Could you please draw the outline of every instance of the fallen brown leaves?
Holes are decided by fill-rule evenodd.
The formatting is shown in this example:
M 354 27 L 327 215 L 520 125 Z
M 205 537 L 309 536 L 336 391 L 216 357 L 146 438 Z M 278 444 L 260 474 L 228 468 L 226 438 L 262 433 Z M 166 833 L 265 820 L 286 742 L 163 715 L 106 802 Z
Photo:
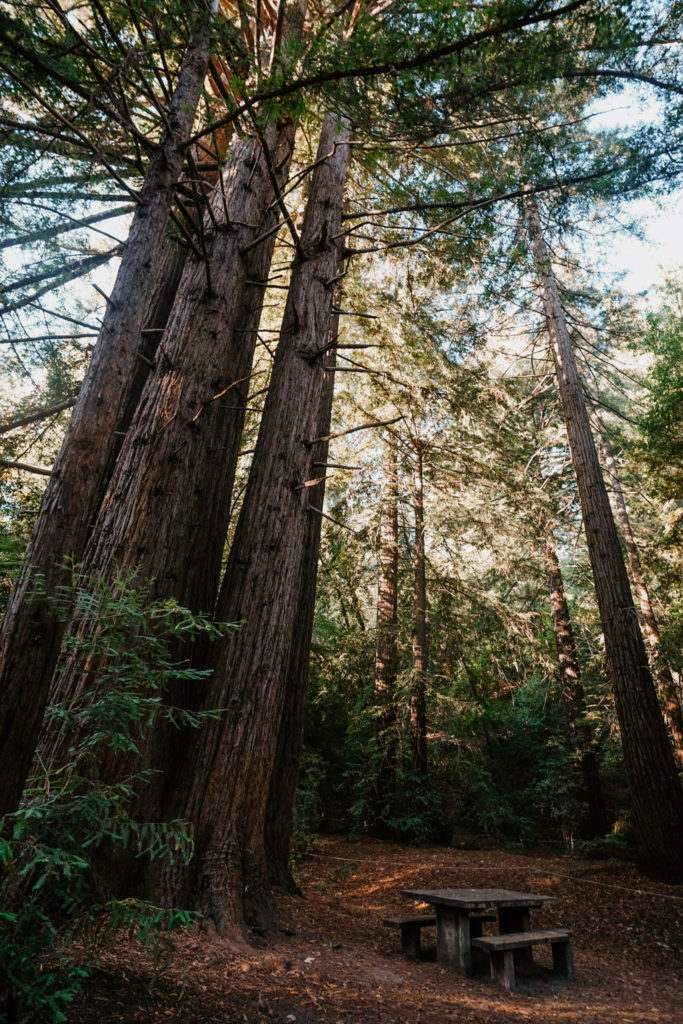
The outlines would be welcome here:
M 134 945 L 122 942 L 107 952 L 84 997 L 69 1013 L 69 1024 L 178 1021 L 187 1024 L 469 1024 L 679 1024 L 683 1017 L 683 888 L 651 882 L 624 864 L 574 861 L 567 858 L 521 855 L 498 851 L 466 851 L 443 848 L 414 849 L 372 840 L 355 844 L 329 838 L 318 842 L 314 856 L 299 868 L 303 898 L 279 895 L 281 921 L 290 933 L 240 951 L 202 933 L 179 935 L 176 953 L 167 971 L 155 981 L 148 962 Z M 532 921 L 540 927 L 559 925 L 573 927 L 577 981 L 566 985 L 547 974 L 546 950 L 538 953 L 539 970 L 510 994 L 485 977 L 465 979 L 432 961 L 409 962 L 400 955 L 398 933 L 382 927 L 382 918 L 408 910 L 399 890 L 414 887 L 503 887 L 556 895 L 557 903 L 535 913 Z M 429 932 L 424 941 L 429 954 Z

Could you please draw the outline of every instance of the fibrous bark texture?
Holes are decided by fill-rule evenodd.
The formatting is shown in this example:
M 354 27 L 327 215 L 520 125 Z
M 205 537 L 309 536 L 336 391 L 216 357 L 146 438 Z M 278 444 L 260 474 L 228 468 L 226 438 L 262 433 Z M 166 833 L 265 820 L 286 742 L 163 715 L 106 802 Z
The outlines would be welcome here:
M 87 555 L 87 564 L 104 573 L 115 562 L 119 568 L 140 567 L 146 578 L 154 580 L 153 594 L 172 596 L 194 610 L 212 611 L 215 603 L 231 493 L 242 428 L 265 285 L 274 243 L 274 234 L 254 246 L 254 241 L 274 226 L 273 191 L 265 165 L 263 149 L 256 136 L 236 142 L 223 175 L 223 189 L 216 189 L 212 202 L 218 229 L 206 218 L 205 230 L 212 291 L 208 290 L 205 262 L 189 258 L 158 353 L 154 372 L 149 376 L 132 426 L 127 435 Z M 279 169 L 280 187 L 285 183 L 296 130 L 293 121 L 267 133 L 267 144 Z
M 572 622 L 566 598 L 561 570 L 553 538 L 548 533 L 545 545 L 546 567 L 550 599 L 550 608 L 559 666 L 560 691 L 568 726 L 570 741 L 576 752 L 582 785 L 582 795 L 587 808 L 587 813 L 582 829 L 584 838 L 592 838 L 604 834 L 607 829 L 607 821 L 596 754 L 592 748 L 590 724 L 585 720 L 586 704 Z
M 595 412 L 595 418 L 601 435 L 603 459 L 610 479 L 619 525 L 626 549 L 632 576 L 645 629 L 645 636 L 649 648 L 651 664 L 663 703 L 664 715 L 672 739 L 674 750 L 680 766 L 683 767 L 683 713 L 671 670 L 662 652 L 659 627 L 642 568 L 640 555 L 631 524 L 629 513 L 608 431 L 600 414 Z
M 329 114 L 324 121 L 300 242 L 294 264 L 281 331 L 254 457 L 217 607 L 218 618 L 243 624 L 218 646 L 208 703 L 228 710 L 223 719 L 207 722 L 197 737 L 182 776 L 188 783 L 174 814 L 191 821 L 195 829 L 196 852 L 189 871 L 168 869 L 161 884 L 160 898 L 197 907 L 225 933 L 244 923 L 264 929 L 273 923 L 264 840 L 266 807 L 292 654 L 310 518 L 309 482 L 317 477 L 313 455 L 325 376 L 321 352 L 327 341 L 333 289 L 342 248 L 341 209 L 350 149 L 348 129 Z
M 82 567 L 88 575 L 105 577 L 135 568 L 154 598 L 174 598 L 194 611 L 214 612 L 232 491 L 263 297 L 274 245 L 276 218 L 273 187 L 265 163 L 264 144 L 277 170 L 279 187 L 286 181 L 295 133 L 293 121 L 267 129 L 262 142 L 255 136 L 236 141 L 211 201 L 213 218 L 207 213 L 204 234 L 212 292 L 207 292 L 207 267 L 204 261 L 188 256 L 174 305 L 136 411 L 122 447 Z M 147 741 L 142 763 L 134 753 L 112 752 L 101 769 L 104 777 L 117 780 L 142 768 L 154 771 L 141 791 L 136 813 L 144 819 L 157 818 L 161 791 L 178 763 L 177 750 L 186 740 L 170 724 L 161 722 Z M 73 700 L 92 687 L 98 664 L 70 657 L 55 677 L 51 698 L 56 702 Z M 196 708 L 202 695 L 174 685 L 167 694 L 170 703 Z M 44 758 L 60 763 L 64 738 L 54 736 Z M 130 866 L 119 866 L 119 875 L 130 876 Z
M 382 726 L 388 726 L 395 697 L 397 666 L 397 635 L 398 553 L 398 466 L 396 437 L 392 433 L 386 432 L 383 444 L 379 552 L 375 667 L 374 688 L 375 703 L 384 710 Z
M 190 134 L 209 59 L 208 37 L 201 33 L 194 38 L 181 65 L 168 115 L 168 126 L 150 160 L 114 288 L 79 398 L 42 502 L 20 580 L 15 587 L 4 619 L 0 655 L 0 748 L 3 754 L 0 775 L 0 815 L 16 808 L 29 769 L 60 644 L 62 627 L 50 603 L 43 596 L 35 597 L 38 579 L 42 595 L 52 595 L 69 577 L 63 566 L 70 559 L 81 560 L 91 526 L 97 514 L 118 447 L 121 428 L 125 423 L 140 379 L 136 379 L 143 328 L 155 276 L 156 258 L 163 246 L 166 223 L 185 158 L 183 146 Z
M 314 481 L 308 490 L 308 499 L 311 510 L 308 520 L 297 603 L 297 615 L 287 677 L 285 699 L 266 809 L 265 842 L 269 875 L 271 882 L 291 891 L 297 891 L 289 866 L 293 815 L 303 744 L 305 711 L 309 672 L 310 652 L 315 609 L 316 588 L 322 517 L 316 510 L 322 511 L 325 497 L 325 481 L 332 410 L 339 315 L 332 312 L 327 350 L 323 358 L 325 370 L 316 434 L 321 439 L 312 447 Z M 335 305 L 341 300 L 341 288 L 334 292 Z
M 632 818 L 641 869 L 654 876 L 683 880 L 683 796 L 670 743 L 659 706 L 616 529 L 590 425 L 581 383 L 551 262 L 543 237 L 539 213 L 532 199 L 528 196 L 524 205 L 528 233 L 537 268 L 568 439 L 577 483 L 604 637 L 607 662 L 612 681 L 631 796 Z
M 423 777 L 427 771 L 426 679 L 429 655 L 428 644 L 426 570 L 425 543 L 423 459 L 423 445 L 418 438 L 412 444 L 413 470 L 413 506 L 415 534 L 413 556 L 414 579 L 413 584 L 413 675 L 410 702 L 410 723 L 411 763 L 413 771 Z

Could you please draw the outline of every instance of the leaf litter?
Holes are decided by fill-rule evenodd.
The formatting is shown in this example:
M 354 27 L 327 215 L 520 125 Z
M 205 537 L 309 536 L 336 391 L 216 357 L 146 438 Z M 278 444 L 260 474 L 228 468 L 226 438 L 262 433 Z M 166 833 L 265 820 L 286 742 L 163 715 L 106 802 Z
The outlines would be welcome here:
M 438 847 L 414 848 L 367 838 L 357 843 L 326 837 L 317 841 L 312 856 L 298 865 L 297 879 L 302 895 L 275 893 L 282 931 L 252 947 L 223 942 L 208 932 L 179 933 L 168 969 L 158 978 L 140 949 L 123 938 L 106 950 L 82 997 L 68 1011 L 69 1024 L 176 1021 L 185 1024 L 550 1024 L 679 1024 L 683 1019 L 683 887 L 650 881 L 625 862 L 580 860 L 558 856 Z M 577 978 L 570 984 L 551 976 L 549 951 L 533 952 L 538 966 L 510 994 L 483 974 L 467 979 L 436 963 L 434 929 L 424 932 L 424 959 L 416 963 L 401 956 L 398 932 L 382 926 L 383 917 L 407 914 L 420 907 L 403 900 L 401 888 L 497 887 L 547 893 L 558 901 L 533 913 L 532 925 L 572 927 Z

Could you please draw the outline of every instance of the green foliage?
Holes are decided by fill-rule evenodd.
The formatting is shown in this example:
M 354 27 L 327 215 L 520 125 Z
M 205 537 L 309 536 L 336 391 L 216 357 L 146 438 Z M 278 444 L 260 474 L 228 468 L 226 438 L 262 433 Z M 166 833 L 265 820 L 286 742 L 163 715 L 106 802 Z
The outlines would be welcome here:
M 4 610 L 15 579 L 18 574 L 26 545 L 27 539 L 21 523 L 15 533 L 3 528 L 5 524 L 3 522 L 0 526 L 0 609 Z M 0 503 L 1 510 L 3 503 Z
M 630 813 L 622 812 L 613 825 L 609 833 L 591 840 L 580 840 L 576 845 L 576 852 L 585 857 L 597 859 L 612 859 L 631 860 L 635 859 L 636 853 L 635 837 L 630 824 Z
M 408 723 L 400 702 L 388 710 L 374 706 L 372 690 L 366 688 L 360 695 L 349 721 L 346 746 L 348 760 L 344 778 L 351 800 L 349 811 L 351 834 L 357 836 L 366 831 L 376 831 L 413 843 L 426 843 L 435 838 L 442 816 L 441 796 L 436 787 L 434 776 L 422 777 L 411 768 L 408 734 Z
M 566 728 L 557 697 L 550 695 L 547 680 L 532 677 L 513 693 L 502 699 L 487 700 L 453 723 L 454 736 L 461 739 L 465 753 L 459 766 L 459 804 L 455 814 L 457 826 L 489 838 L 519 845 L 537 842 L 543 836 L 550 838 L 571 835 L 576 831 L 580 815 L 576 774 L 572 770 L 573 755 L 568 745 Z
M 29 1022 L 39 1013 L 56 1023 L 66 1020 L 65 1006 L 79 994 L 102 939 L 122 927 L 151 951 L 160 969 L 169 950 L 169 930 L 197 919 L 193 912 L 159 908 L 141 900 L 118 900 L 109 889 L 97 867 L 101 861 L 116 856 L 117 849 L 130 848 L 139 858 L 189 861 L 194 848 L 186 822 L 153 823 L 134 820 L 129 809 L 134 790 L 146 781 L 147 773 L 130 773 L 114 784 L 101 778 L 100 766 L 106 751 L 137 752 L 142 737 L 162 715 L 179 723 L 199 725 L 207 713 L 191 715 L 163 705 L 163 692 L 173 680 L 201 683 L 208 674 L 173 660 L 174 643 L 222 635 L 228 627 L 216 625 L 171 601 L 150 601 L 147 589 L 136 584 L 132 573 L 111 584 L 75 576 L 72 588 L 65 588 L 55 600 L 60 616 L 75 623 L 65 645 L 72 657 L 97 658 L 97 678 L 92 691 L 68 705 L 48 708 L 46 719 L 47 736 L 61 736 L 69 752 L 59 765 L 36 764 L 18 811 L 4 819 L 0 828 L 0 863 L 2 867 L 0 929 L 0 1001 L 5 1002 L 0 1022 Z M 70 946 L 80 936 L 89 952 L 76 956 Z
M 651 392 L 647 411 L 641 420 L 642 438 L 641 454 L 652 471 L 657 489 L 662 496 L 679 500 L 683 491 L 683 289 L 681 284 L 670 283 L 663 306 L 648 317 L 646 330 L 642 339 L 645 345 L 654 355 L 654 363 L 650 374 Z
M 299 773 L 299 781 L 293 813 L 291 844 L 292 857 L 295 860 L 310 853 L 314 839 L 318 831 L 322 809 L 321 798 L 321 787 L 324 781 L 326 768 L 324 758 L 307 748 L 303 753 Z

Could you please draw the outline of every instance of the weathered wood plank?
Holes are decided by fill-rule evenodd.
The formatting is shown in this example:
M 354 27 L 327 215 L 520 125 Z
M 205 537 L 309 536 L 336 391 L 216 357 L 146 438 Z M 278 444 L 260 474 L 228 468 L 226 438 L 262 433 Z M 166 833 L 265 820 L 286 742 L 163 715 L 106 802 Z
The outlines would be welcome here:
M 540 931 L 532 931 L 475 938 L 471 939 L 473 949 L 487 951 L 490 956 L 491 977 L 509 990 L 515 988 L 515 954 L 520 951 L 531 952 L 533 945 L 547 943 L 551 944 L 553 959 L 553 973 L 569 980 L 574 979 L 573 957 L 571 947 L 572 931 L 565 929 L 551 929 Z
M 421 955 L 421 929 L 425 927 L 434 926 L 436 922 L 436 916 L 420 916 L 416 917 L 389 918 L 383 920 L 383 924 L 388 927 L 401 929 L 401 948 L 404 955 L 412 959 L 419 959 Z
M 572 937 L 572 931 L 565 929 L 550 929 L 538 931 L 527 931 L 519 933 L 502 934 L 494 936 L 478 937 L 471 942 L 481 948 L 498 951 L 518 949 L 536 944 L 566 942 Z
M 415 925 L 422 927 L 427 926 L 432 926 L 436 924 L 436 916 L 416 916 L 414 917 L 402 917 L 388 918 L 383 920 L 383 924 L 388 927 L 401 928 L 408 926 Z

